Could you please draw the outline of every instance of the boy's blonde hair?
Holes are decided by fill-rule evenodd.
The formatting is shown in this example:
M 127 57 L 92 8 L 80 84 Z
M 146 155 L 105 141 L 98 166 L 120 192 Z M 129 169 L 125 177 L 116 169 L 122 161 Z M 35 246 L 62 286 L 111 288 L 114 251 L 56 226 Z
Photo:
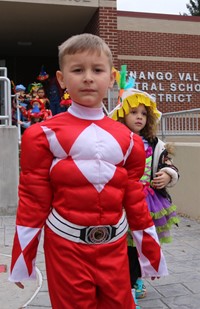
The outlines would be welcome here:
M 86 33 L 85 33 L 83 34 L 76 35 L 71 37 L 61 44 L 58 48 L 59 52 L 58 56 L 60 69 L 62 70 L 64 63 L 63 59 L 65 55 L 71 55 L 87 51 L 90 53 L 94 53 L 95 52 L 99 54 L 99 55 L 103 52 L 105 53 L 108 58 L 110 66 L 111 69 L 113 66 L 112 54 L 110 49 L 106 42 L 98 36 L 92 34 Z

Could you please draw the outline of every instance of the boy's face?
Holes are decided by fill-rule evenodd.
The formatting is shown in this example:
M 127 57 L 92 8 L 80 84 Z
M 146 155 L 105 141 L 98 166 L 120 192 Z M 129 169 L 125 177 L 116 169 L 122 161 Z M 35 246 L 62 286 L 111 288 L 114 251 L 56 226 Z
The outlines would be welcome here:
M 60 84 L 63 89 L 67 88 L 70 95 L 73 101 L 83 106 L 93 108 L 100 107 L 103 99 L 106 95 L 108 88 L 112 87 L 114 80 L 114 76 L 111 70 L 108 58 L 103 52 L 100 56 L 96 53 L 88 53 L 86 50 L 85 52 L 79 53 L 72 55 L 68 55 L 64 56 L 64 67 L 62 71 L 57 71 L 57 78 Z

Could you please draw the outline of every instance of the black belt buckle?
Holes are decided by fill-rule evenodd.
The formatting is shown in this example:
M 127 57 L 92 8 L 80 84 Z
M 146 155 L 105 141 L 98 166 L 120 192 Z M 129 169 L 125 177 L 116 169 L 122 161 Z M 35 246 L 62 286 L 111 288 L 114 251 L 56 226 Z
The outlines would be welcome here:
M 115 235 L 115 228 L 111 226 L 91 226 L 81 230 L 81 233 L 80 238 L 84 241 L 89 244 L 99 244 L 106 243 L 112 239 Z

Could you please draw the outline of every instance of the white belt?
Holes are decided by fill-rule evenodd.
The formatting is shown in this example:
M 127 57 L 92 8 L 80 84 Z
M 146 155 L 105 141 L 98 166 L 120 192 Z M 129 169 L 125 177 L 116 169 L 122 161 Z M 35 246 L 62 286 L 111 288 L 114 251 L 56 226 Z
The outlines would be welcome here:
M 126 217 L 125 212 L 123 212 L 122 216 L 116 225 L 110 225 L 88 226 L 83 226 L 74 224 L 65 219 L 59 215 L 54 208 L 46 221 L 46 223 L 50 229 L 60 236 L 77 243 L 90 244 L 99 244 L 110 243 L 115 241 L 119 239 L 124 235 L 125 235 L 128 229 L 128 225 Z

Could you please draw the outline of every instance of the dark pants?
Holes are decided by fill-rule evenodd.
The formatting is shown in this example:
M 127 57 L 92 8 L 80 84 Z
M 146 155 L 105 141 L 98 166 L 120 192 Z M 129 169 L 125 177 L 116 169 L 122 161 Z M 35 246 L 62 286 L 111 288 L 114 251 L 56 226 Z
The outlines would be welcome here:
M 130 272 L 131 288 L 134 288 L 134 284 L 135 285 L 138 278 L 141 277 L 141 271 L 139 262 L 138 258 L 138 254 L 136 248 L 137 247 L 128 246 L 128 250 L 129 266 Z

